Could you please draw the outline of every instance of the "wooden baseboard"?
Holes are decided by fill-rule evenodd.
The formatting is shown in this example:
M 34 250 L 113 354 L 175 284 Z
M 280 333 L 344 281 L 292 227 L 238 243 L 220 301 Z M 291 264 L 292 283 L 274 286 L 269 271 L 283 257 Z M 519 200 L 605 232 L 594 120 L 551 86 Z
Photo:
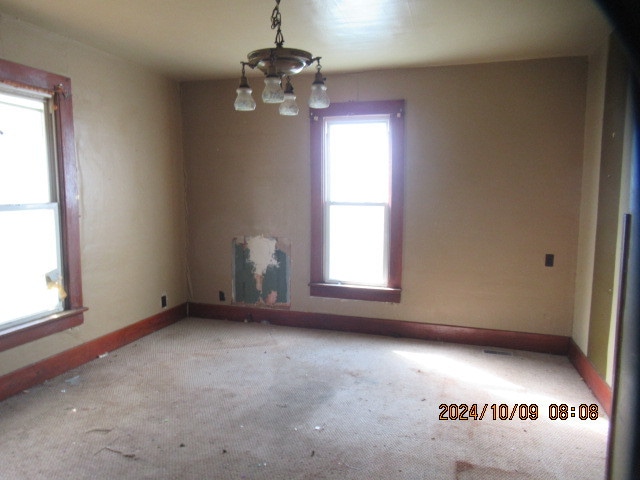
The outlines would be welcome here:
M 22 391 L 90 361 L 104 353 L 112 351 L 189 316 L 204 318 L 257 322 L 266 321 L 276 325 L 331 330 L 409 338 L 531 351 L 568 356 L 570 360 L 608 414 L 611 414 L 612 390 L 600 376 L 590 362 L 571 338 L 561 336 L 431 324 L 383 319 L 236 306 L 195 303 L 185 303 L 121 329 L 0 377 L 0 401 Z
M 103 353 L 112 351 L 180 320 L 188 316 L 188 303 L 183 304 L 172 308 L 96 339 L 90 341 L 0 377 L 0 400 L 4 399 L 90 361 L 96 358 Z
M 612 389 L 602 378 L 598 373 L 593 365 L 584 354 L 572 338 L 569 345 L 568 357 L 569 359 L 602 406 L 607 414 L 611 417 L 612 405 Z
M 189 303 L 189 315 L 195 317 L 241 321 L 246 320 L 256 322 L 267 321 L 275 325 L 344 331 L 358 333 L 372 334 L 474 345 L 479 345 L 564 355 L 568 353 L 570 337 L 466 327 L 461 327 L 372 318 L 302 312 L 274 309 L 195 303 Z

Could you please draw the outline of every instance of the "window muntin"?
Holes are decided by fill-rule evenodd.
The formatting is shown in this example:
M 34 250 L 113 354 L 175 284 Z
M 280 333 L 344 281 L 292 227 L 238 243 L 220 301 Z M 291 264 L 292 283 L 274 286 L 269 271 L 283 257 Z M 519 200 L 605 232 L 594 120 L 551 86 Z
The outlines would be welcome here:
M 404 162 L 404 100 L 385 101 L 334 103 L 326 109 L 311 109 L 311 264 L 310 295 L 315 296 L 391 302 L 399 303 L 401 290 Z M 354 126 L 350 131 L 350 125 L 362 125 L 362 129 Z

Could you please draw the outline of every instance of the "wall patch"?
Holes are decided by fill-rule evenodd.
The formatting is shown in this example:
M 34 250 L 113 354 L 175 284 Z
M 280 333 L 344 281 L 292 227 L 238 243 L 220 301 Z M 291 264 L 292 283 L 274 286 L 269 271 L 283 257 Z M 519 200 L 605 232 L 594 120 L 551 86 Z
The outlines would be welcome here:
M 233 239 L 233 277 L 232 302 L 236 304 L 283 308 L 290 308 L 290 243 L 288 239 L 273 237 L 261 236 L 241 236 Z

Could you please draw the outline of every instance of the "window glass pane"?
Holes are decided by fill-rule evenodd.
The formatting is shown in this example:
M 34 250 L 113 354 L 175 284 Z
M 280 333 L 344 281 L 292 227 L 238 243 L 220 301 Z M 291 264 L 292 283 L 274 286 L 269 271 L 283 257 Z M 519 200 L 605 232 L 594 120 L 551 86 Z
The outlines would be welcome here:
M 45 109 L 46 104 L 44 99 L 35 99 L 0 93 L 0 204 L 13 204 L 46 203 L 51 202 L 49 166 L 50 166 Z
M 31 209 L 0 210 L 0 248 L 0 289 L 2 301 L 0 303 L 0 325 L 19 319 L 50 311 L 62 310 L 62 303 L 59 297 L 65 295 L 55 285 L 56 278 L 62 270 L 59 262 L 57 204 L 47 208 Z M 47 285 L 47 273 L 54 283 Z
M 386 206 L 379 206 L 330 205 L 328 209 L 328 281 L 372 285 L 386 285 L 387 279 L 386 264 L 387 260 L 385 226 Z
M 353 202 L 384 203 L 389 201 L 390 175 L 390 149 L 387 119 L 374 119 L 357 122 L 347 120 L 329 119 L 327 125 L 327 140 L 328 200 L 335 202 Z

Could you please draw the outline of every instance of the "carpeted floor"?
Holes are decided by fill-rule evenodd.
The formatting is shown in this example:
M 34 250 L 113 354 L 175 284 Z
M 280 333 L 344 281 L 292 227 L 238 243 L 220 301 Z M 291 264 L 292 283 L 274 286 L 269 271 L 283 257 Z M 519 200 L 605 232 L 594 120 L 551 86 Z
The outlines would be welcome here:
M 188 318 L 0 404 L 0 477 L 10 479 L 445 479 L 460 480 L 604 479 L 608 418 L 566 357 L 364 335 Z M 460 404 L 477 405 L 469 420 L 440 420 L 443 411 L 448 417 L 462 414 Z

